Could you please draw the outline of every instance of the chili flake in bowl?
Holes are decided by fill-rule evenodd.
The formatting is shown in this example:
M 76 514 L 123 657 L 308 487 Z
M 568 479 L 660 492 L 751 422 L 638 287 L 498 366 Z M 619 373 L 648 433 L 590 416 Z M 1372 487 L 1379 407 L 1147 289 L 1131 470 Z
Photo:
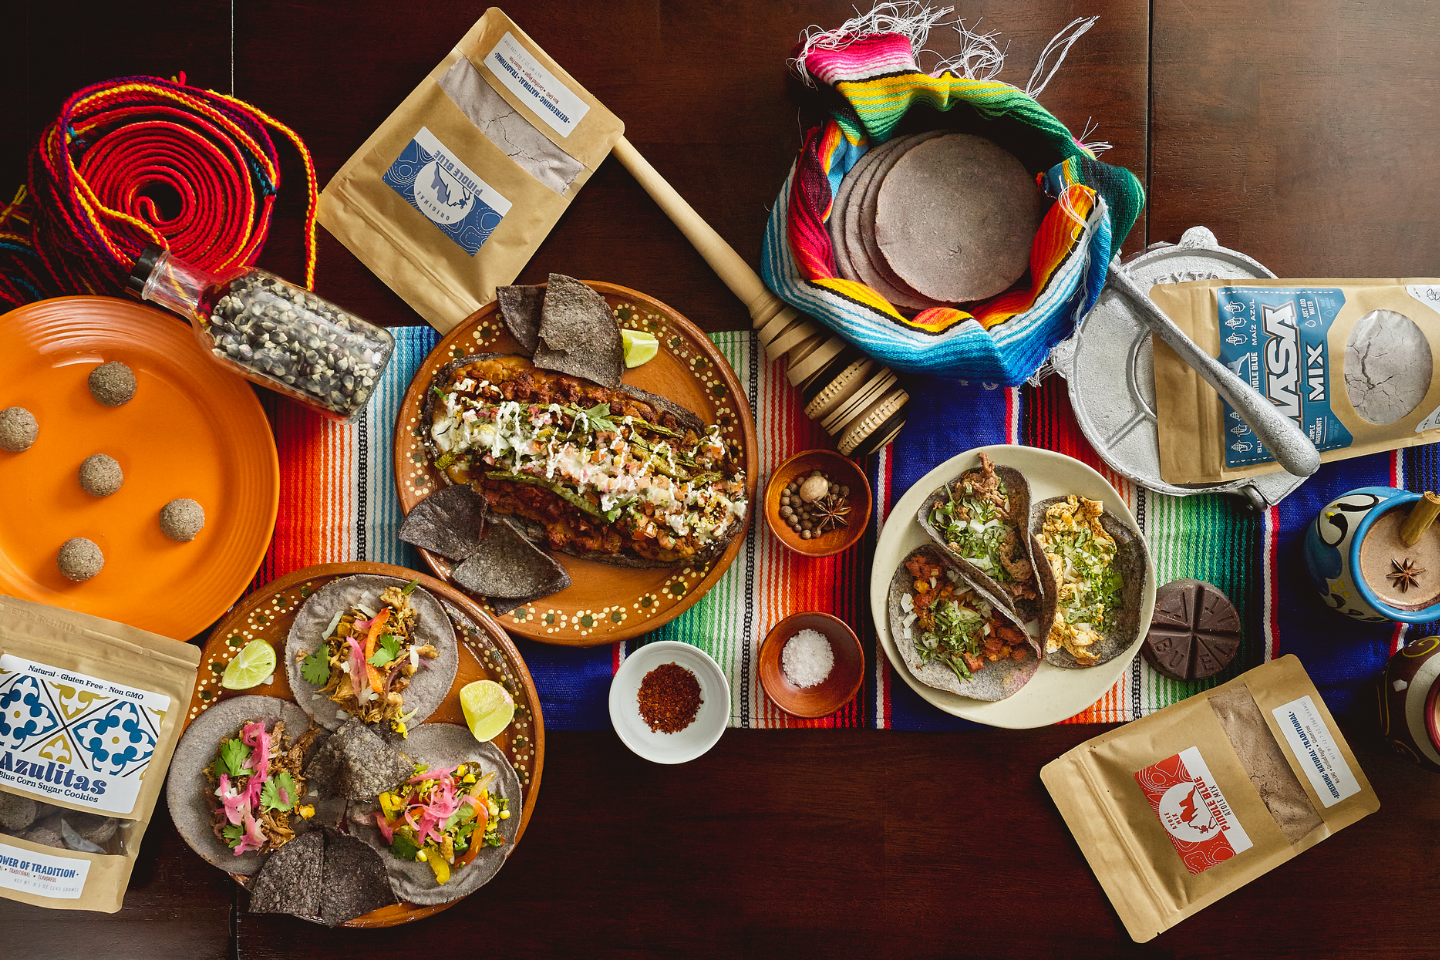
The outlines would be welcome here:
M 639 756 L 657 763 L 683 763 L 700 756 L 710 749 L 723 733 L 730 717 L 730 694 L 728 682 L 718 664 L 699 647 L 676 641 L 660 641 L 644 645 L 627 657 L 611 681 L 609 708 L 613 726 L 623 743 Z

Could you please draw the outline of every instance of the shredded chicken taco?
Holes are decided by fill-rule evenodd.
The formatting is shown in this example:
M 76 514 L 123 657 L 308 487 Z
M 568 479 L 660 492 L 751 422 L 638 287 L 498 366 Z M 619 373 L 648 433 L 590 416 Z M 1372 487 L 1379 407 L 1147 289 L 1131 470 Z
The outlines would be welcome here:
M 926 498 L 916 517 L 922 528 L 974 582 L 1014 611 L 1024 621 L 1033 620 L 1040 612 L 1041 589 L 1034 569 L 1033 542 L 1029 534 L 1030 490 L 1024 476 L 1013 468 L 995 465 L 984 452 L 979 454 L 980 467 L 970 469 Z
M 286 645 L 287 673 L 298 704 L 328 729 L 336 730 L 351 716 L 374 727 L 381 735 L 404 737 L 410 726 L 424 721 L 442 702 L 454 678 L 459 659 L 454 629 L 439 600 L 415 584 L 388 577 L 356 576 L 332 581 L 310 597 L 295 618 Z

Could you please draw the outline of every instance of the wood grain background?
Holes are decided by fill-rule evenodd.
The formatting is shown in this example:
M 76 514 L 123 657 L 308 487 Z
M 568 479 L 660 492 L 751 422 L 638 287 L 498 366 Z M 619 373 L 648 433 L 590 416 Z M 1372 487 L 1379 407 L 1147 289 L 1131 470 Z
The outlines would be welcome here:
M 0 901 L 5 958 L 322 958 L 438 950 L 511 956 L 1280 957 L 1436 957 L 1440 947 L 1440 778 L 1383 752 L 1367 716 L 1345 726 L 1383 805 L 1375 814 L 1142 947 L 1131 943 L 1039 782 L 1040 766 L 1105 728 L 1086 726 L 944 734 L 847 731 L 729 732 L 709 755 L 680 768 L 653 767 L 629 754 L 611 732 L 549 734 L 544 786 L 525 842 L 496 880 L 461 905 L 410 930 L 331 933 L 289 918 L 245 915 L 243 894 L 191 852 L 157 810 L 122 912 L 113 916 L 44 911 Z M 1422 0 L 1206 0 L 1036 0 L 1025 3 L 964 2 L 957 13 L 1008 40 L 1006 80 L 1022 86 L 1044 42 L 1076 16 L 1100 15 L 1040 100 L 1077 133 L 1092 120 L 1115 148 L 1105 157 L 1142 175 L 1150 205 L 1124 247 L 1133 252 L 1199 223 L 1284 276 L 1440 276 L 1440 189 L 1426 162 L 1440 152 L 1440 5 Z M 12 6 L 0 117 L 0 188 L 24 179 L 24 155 L 67 94 L 93 81 L 131 74 L 175 75 L 246 99 L 297 129 L 311 147 L 322 184 L 483 11 L 481 4 L 162 0 L 142 6 L 25 0 Z M 538 0 L 510 5 L 506 12 L 627 123 L 627 137 L 743 256 L 756 263 L 764 221 L 801 138 L 783 64 L 801 28 L 837 25 L 854 11 L 843 0 L 621 0 L 584 3 Z M 628 285 L 672 304 L 709 331 L 747 327 L 747 314 L 622 168 L 606 160 L 521 277 L 534 282 L 551 270 Z M 322 230 L 317 291 L 379 322 L 416 323 L 416 315 Z M 263 264 L 297 278 L 303 197 L 295 158 L 284 149 L 286 181 Z M 929 45 L 943 57 L 959 49 L 955 35 L 937 31 Z

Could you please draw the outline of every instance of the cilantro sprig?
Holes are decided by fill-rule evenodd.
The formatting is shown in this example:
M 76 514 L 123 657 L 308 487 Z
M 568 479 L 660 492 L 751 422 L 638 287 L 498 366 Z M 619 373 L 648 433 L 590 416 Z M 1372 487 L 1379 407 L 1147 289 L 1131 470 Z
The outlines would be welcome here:
M 251 749 L 239 739 L 228 739 L 222 741 L 213 768 L 217 775 L 224 774 L 234 778 L 248 772 L 243 766 L 244 762 L 251 756 Z
M 328 682 L 331 671 L 328 655 L 328 647 L 322 644 L 304 659 L 301 664 L 302 676 L 306 682 L 315 685 L 322 685 Z
M 400 656 L 401 646 L 401 640 L 393 634 L 382 634 L 378 640 L 378 648 L 367 662 L 378 669 L 386 667 Z
M 292 776 L 288 771 L 281 771 L 278 775 L 266 781 L 261 790 L 260 802 L 263 809 L 279 811 L 287 811 L 292 808 L 296 800 L 297 788 Z

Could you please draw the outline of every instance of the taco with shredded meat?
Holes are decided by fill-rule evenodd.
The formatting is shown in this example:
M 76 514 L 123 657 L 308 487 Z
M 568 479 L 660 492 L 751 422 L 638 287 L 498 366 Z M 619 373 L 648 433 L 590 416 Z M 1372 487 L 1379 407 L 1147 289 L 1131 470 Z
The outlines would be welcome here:
M 1030 486 L 1018 469 L 994 464 L 984 452 L 979 454 L 980 466 L 966 471 L 928 496 L 918 512 L 917 522 L 974 583 L 1015 612 L 1021 621 L 1032 621 L 1040 615 L 1043 589 L 1035 571 L 1033 538 L 1029 535 Z
M 979 700 L 992 701 L 1004 699 L 1019 691 L 1039 669 L 1039 650 L 1011 611 L 978 590 L 938 547 L 925 545 L 909 553 L 892 578 L 888 596 L 889 625 L 894 642 L 913 677 L 929 686 Z
M 258 869 L 264 857 L 306 829 L 314 811 L 303 770 L 306 759 L 324 735 L 296 705 L 271 697 L 243 696 L 221 701 L 203 711 L 187 729 L 173 756 L 167 782 L 167 803 L 179 834 L 206 860 L 233 874 L 249 875 Z
M 405 736 L 409 727 L 424 721 L 440 705 L 452 684 L 458 665 L 458 648 L 454 628 L 439 600 L 416 584 L 391 577 L 362 575 L 336 579 L 315 592 L 298 611 L 288 636 L 285 655 L 288 678 L 298 704 L 328 730 L 337 730 L 351 716 L 374 728 L 381 736 Z

